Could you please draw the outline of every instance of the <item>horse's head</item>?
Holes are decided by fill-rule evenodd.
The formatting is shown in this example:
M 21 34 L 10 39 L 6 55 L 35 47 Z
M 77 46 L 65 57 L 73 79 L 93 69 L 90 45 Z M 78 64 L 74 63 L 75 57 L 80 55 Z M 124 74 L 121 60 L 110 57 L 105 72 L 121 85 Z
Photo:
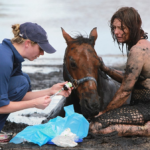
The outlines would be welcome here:
M 98 72 L 99 66 L 99 59 L 94 49 L 95 42 L 97 38 L 97 31 L 95 27 L 91 32 L 89 36 L 89 38 L 85 38 L 81 35 L 76 37 L 77 38 L 72 38 L 71 36 L 62 29 L 63 36 L 66 40 L 67 46 L 64 58 L 64 79 L 68 81 L 74 82 L 74 86 L 76 89 L 76 91 L 80 100 L 80 104 L 82 113 L 85 117 L 90 117 L 98 114 L 100 109 L 100 101 L 101 101 L 97 91 Z

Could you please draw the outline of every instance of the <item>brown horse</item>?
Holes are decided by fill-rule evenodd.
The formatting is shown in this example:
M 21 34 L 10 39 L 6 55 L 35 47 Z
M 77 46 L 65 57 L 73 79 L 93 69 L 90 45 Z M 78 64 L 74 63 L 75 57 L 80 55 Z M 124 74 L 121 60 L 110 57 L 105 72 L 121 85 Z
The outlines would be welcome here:
M 108 77 L 105 73 L 101 71 L 99 66 L 100 66 L 99 58 L 94 48 L 95 42 L 97 38 L 97 31 L 95 27 L 91 32 L 89 36 L 89 38 L 86 38 L 81 35 L 76 37 L 77 38 L 72 38 L 68 33 L 67 34 L 63 28 L 62 30 L 63 36 L 66 41 L 67 45 L 66 51 L 65 52 L 63 68 L 63 76 L 65 81 L 70 81 L 74 84 L 74 89 L 69 97 L 64 101 L 60 101 L 60 103 L 51 112 L 47 118 L 48 120 L 55 117 L 59 115 L 64 117 L 64 113 L 63 106 L 73 104 L 76 112 L 81 113 L 87 118 L 90 117 L 97 115 L 100 111 L 104 110 L 105 108 L 113 97 L 120 85 L 119 83 L 115 81 Z

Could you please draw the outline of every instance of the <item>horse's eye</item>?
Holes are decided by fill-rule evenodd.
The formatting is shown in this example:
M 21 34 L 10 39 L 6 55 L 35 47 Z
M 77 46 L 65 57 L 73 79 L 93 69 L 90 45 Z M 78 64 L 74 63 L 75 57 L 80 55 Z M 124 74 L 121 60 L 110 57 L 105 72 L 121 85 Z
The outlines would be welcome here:
M 70 64 L 72 68 L 75 68 L 76 67 L 76 63 L 75 62 L 71 62 Z

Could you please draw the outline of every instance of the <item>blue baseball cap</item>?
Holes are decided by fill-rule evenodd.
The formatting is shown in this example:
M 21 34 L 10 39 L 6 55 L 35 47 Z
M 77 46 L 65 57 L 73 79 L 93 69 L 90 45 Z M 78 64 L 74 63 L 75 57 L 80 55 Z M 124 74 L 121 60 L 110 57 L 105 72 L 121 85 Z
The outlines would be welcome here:
M 35 23 L 27 22 L 20 25 L 20 32 L 19 36 L 25 39 L 28 39 L 32 41 L 37 43 L 40 47 L 43 50 L 48 53 L 53 53 L 57 51 L 50 45 L 50 44 L 48 40 L 46 31 L 39 25 Z

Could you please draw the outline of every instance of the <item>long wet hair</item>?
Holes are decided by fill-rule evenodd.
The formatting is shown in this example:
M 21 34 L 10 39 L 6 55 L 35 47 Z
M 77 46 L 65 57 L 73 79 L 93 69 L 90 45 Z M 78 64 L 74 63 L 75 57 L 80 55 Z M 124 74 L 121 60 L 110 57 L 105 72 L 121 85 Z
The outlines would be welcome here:
M 147 33 L 145 33 L 141 26 L 142 26 L 142 21 L 140 16 L 137 10 L 132 7 L 124 7 L 120 8 L 118 11 L 117 10 L 114 14 L 111 19 L 110 24 L 111 32 L 114 42 L 117 41 L 119 48 L 123 53 L 123 49 L 124 43 L 120 43 L 118 42 L 114 33 L 113 24 L 114 20 L 117 19 L 120 21 L 121 21 L 121 28 L 123 31 L 125 35 L 125 33 L 123 29 L 123 23 L 129 30 L 129 40 L 125 42 L 126 44 L 126 48 L 128 52 L 134 44 L 135 45 L 141 38 L 142 37 L 143 39 L 147 39 L 148 38 Z M 122 49 L 121 50 L 120 45 L 122 45 Z

